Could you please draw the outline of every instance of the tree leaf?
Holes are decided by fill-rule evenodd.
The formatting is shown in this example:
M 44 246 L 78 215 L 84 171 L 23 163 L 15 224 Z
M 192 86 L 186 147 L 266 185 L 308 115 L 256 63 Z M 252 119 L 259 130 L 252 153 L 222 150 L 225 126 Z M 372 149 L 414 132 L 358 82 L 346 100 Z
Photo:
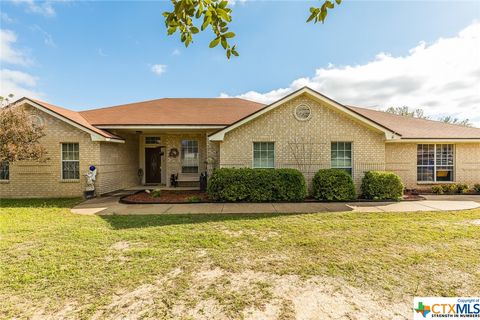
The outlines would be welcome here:
M 233 32 L 227 32 L 229 33 L 225 33 L 224 36 L 226 38 L 231 38 L 235 37 L 235 33 Z
M 209 47 L 212 48 L 216 47 L 220 41 L 220 37 L 218 37 L 216 38 L 210 42 Z
M 228 48 L 228 44 L 226 39 L 225 37 L 221 37 L 221 44 L 224 49 L 227 49 Z

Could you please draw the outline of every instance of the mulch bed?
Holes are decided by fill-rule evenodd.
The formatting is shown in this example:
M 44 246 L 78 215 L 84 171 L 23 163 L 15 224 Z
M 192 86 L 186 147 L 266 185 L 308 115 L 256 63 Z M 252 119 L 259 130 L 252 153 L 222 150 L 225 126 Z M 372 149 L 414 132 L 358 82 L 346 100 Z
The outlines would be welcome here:
M 161 190 L 161 197 L 153 197 L 148 193 L 144 191 L 141 191 L 135 194 L 125 196 L 120 199 L 120 202 L 130 204 L 152 204 L 159 203 L 157 204 L 166 203 L 202 203 L 213 202 L 205 192 L 198 191 L 176 190 Z M 425 200 L 425 198 L 413 192 L 406 192 L 402 200 L 403 201 L 412 201 Z M 303 202 L 322 202 L 308 196 Z M 356 202 L 379 202 L 365 199 L 357 199 Z
M 181 190 L 177 191 L 173 190 L 161 190 L 161 197 L 152 197 L 151 194 L 142 191 L 135 194 L 126 196 L 121 198 L 121 202 L 126 203 L 184 203 L 188 203 L 209 202 L 208 196 L 205 192 L 197 191 L 191 191 Z

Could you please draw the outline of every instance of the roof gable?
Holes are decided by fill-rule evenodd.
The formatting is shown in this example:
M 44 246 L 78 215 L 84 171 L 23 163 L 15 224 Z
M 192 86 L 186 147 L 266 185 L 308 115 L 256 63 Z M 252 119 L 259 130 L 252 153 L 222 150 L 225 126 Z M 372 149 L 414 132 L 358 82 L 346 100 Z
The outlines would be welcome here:
M 388 128 L 364 116 L 353 111 L 341 104 L 307 87 L 304 87 L 300 89 L 253 113 L 210 135 L 209 138 L 212 141 L 223 141 L 225 133 L 235 129 L 252 120 L 275 109 L 289 101 L 294 99 L 304 94 L 320 102 L 326 103 L 337 111 L 361 123 L 374 130 L 384 133 L 387 140 L 390 139 L 398 139 L 400 135 Z
M 44 112 L 69 124 L 77 128 L 90 134 L 92 139 L 97 141 L 124 142 L 123 139 L 107 131 L 99 129 L 92 125 L 84 118 L 77 112 L 63 108 L 38 100 L 28 98 L 24 97 L 15 102 L 14 105 L 25 103 Z

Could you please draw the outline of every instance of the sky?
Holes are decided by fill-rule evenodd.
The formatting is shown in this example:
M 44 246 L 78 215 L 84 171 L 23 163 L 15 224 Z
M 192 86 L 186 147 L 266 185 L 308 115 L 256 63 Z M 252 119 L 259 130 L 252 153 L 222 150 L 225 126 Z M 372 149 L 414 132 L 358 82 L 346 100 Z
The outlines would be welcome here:
M 330 12 L 324 24 L 305 23 L 310 7 L 322 2 L 238 0 L 230 4 L 233 10 L 233 21 L 230 28 L 238 35 L 232 41 L 237 44 L 240 57 L 227 60 L 220 46 L 213 49 L 207 47 L 213 35 L 208 32 L 199 34 L 188 48 L 183 47 L 178 35 L 167 36 L 161 13 L 171 8 L 171 3 L 166 1 L 44 1 L 22 0 L 8 1 L 0 0 L 0 95 L 12 93 L 18 98 L 29 95 L 75 111 L 166 97 L 223 97 L 236 96 L 269 104 L 294 90 L 306 85 L 342 103 L 382 110 L 391 106 L 406 106 L 423 109 L 433 118 L 448 115 L 469 120 L 480 128 L 480 1 L 361 1 L 347 0 Z

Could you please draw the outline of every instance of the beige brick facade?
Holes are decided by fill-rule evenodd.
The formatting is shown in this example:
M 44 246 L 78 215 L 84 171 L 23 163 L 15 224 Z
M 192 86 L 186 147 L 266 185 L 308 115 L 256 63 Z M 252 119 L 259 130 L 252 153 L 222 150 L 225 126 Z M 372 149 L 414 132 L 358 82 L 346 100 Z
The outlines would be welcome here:
M 385 170 L 385 152 L 384 133 L 376 131 L 340 113 L 327 104 L 320 103 L 306 96 L 300 96 L 253 120 L 225 134 L 224 142 L 220 142 L 220 167 L 251 167 L 253 160 L 253 142 L 275 142 L 275 168 L 296 168 L 303 172 L 306 178 L 307 184 L 310 184 L 312 177 L 319 169 L 331 167 L 331 142 L 352 142 L 353 154 L 353 175 L 356 186 L 359 187 L 365 171 L 374 170 Z M 302 103 L 311 107 L 312 115 L 308 121 L 298 121 L 294 115 L 295 108 Z
M 117 143 L 92 141 L 90 134 L 83 131 L 59 119 L 27 105 L 25 110 L 29 113 L 39 115 L 45 124 L 45 136 L 39 141 L 46 147 L 48 160 L 43 163 L 35 161 L 22 161 L 10 164 L 10 181 L 0 181 L 0 198 L 51 197 L 77 197 L 82 196 L 85 189 L 86 181 L 84 176 L 88 171 L 89 165 L 95 165 L 97 170 L 96 192 L 101 194 L 138 184 L 137 172 L 138 166 L 138 138 L 133 134 L 124 134 L 125 143 Z M 79 143 L 80 180 L 62 180 L 61 173 L 61 143 Z
M 145 145 L 145 136 L 158 136 L 164 154 L 161 159 L 162 183 L 169 186 L 170 174 L 181 173 L 181 140 L 197 140 L 199 149 L 199 174 L 206 171 L 210 174 L 217 167 L 253 167 L 253 142 L 275 142 L 275 168 L 296 168 L 303 172 L 309 186 L 315 173 L 320 169 L 331 167 L 331 142 L 352 142 L 353 178 L 358 191 L 365 172 L 371 170 L 388 170 L 398 174 L 407 188 L 429 189 L 431 185 L 417 183 L 416 171 L 417 143 L 385 143 L 385 134 L 337 110 L 326 102 L 320 102 L 305 95 L 301 95 L 254 119 L 226 133 L 222 141 L 210 141 L 208 135 L 213 131 L 204 129 L 147 131 L 121 130 L 112 132 L 126 140 L 120 143 L 93 141 L 89 134 L 57 118 L 32 107 L 27 107 L 28 112 L 39 115 L 44 120 L 46 136 L 40 141 L 47 148 L 49 160 L 44 163 L 25 161 L 10 164 L 10 181 L 0 181 L 0 198 L 41 197 L 68 197 L 81 196 L 85 188 L 85 175 L 90 165 L 95 165 L 98 171 L 96 185 L 97 193 L 100 194 L 145 183 L 144 177 L 138 177 L 138 169 L 145 169 L 145 148 L 154 147 Z M 480 184 L 480 143 L 456 143 L 455 148 L 455 183 Z M 61 143 L 78 143 L 80 152 L 80 180 L 63 181 L 61 177 Z M 310 106 L 312 113 L 308 121 L 299 121 L 294 115 L 295 109 L 300 103 Z M 169 151 L 175 148 L 180 152 L 177 157 L 169 156 Z
M 122 135 L 126 142 L 122 144 L 118 143 L 100 142 L 100 160 L 97 164 L 98 175 L 96 184 L 98 193 L 101 194 L 124 188 L 130 187 L 139 184 L 137 173 L 139 167 L 138 148 L 138 136 L 130 133 L 126 133 Z
M 75 180 L 63 181 L 61 177 L 61 143 L 79 143 L 80 169 L 80 174 L 87 172 L 88 168 L 91 164 L 97 164 L 100 156 L 100 146 L 98 142 L 93 142 L 89 134 L 74 127 L 56 118 L 31 107 L 26 107 L 27 112 L 38 115 L 42 118 L 45 125 L 45 130 L 46 136 L 41 138 L 41 142 L 47 149 L 49 160 L 43 163 L 32 161 L 22 161 L 10 164 L 10 178 L 8 182 L 2 181 L 0 184 L 0 197 L 5 198 L 36 197 L 73 197 L 82 195 L 85 188 L 85 178 L 81 176 L 79 180 Z
M 413 189 L 430 189 L 433 183 L 417 183 L 417 143 L 387 143 L 385 148 L 386 150 L 386 170 L 392 171 L 400 176 L 406 188 Z M 455 143 L 455 173 L 454 175 L 456 183 L 465 183 L 471 186 L 480 182 L 480 143 Z

